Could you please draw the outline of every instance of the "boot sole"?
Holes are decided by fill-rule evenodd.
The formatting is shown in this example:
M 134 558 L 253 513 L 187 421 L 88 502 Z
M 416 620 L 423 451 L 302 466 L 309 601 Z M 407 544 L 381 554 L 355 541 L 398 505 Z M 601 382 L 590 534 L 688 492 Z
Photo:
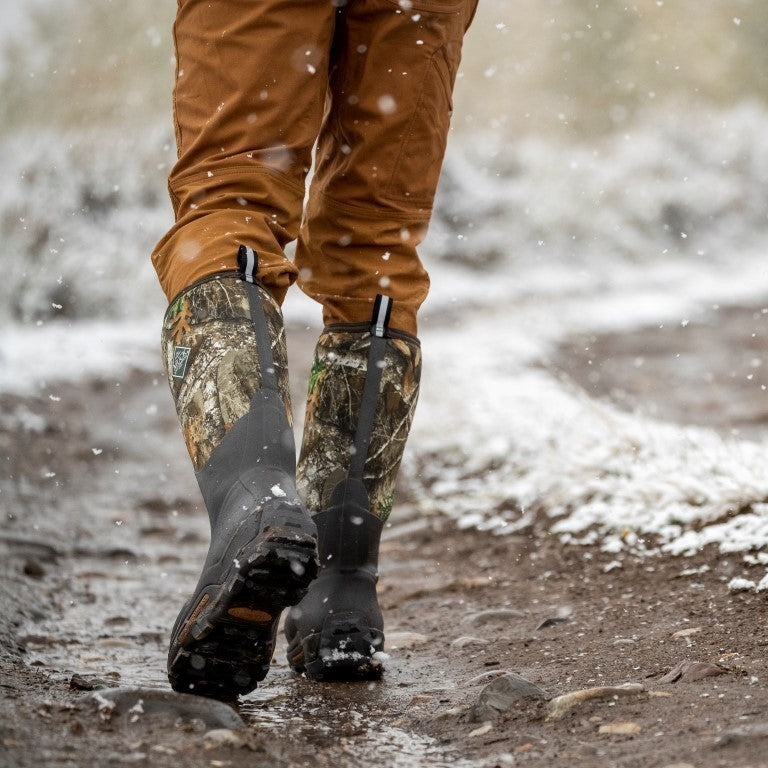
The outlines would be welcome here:
M 303 598 L 318 569 L 315 537 L 272 528 L 267 533 L 246 545 L 234 559 L 221 584 L 208 586 L 195 595 L 169 654 L 168 674 L 172 688 L 177 691 L 230 700 L 253 691 L 268 672 L 274 651 L 275 637 L 281 612 Z
M 305 674 L 309 679 L 326 682 L 372 680 L 380 679 L 383 673 L 382 662 L 374 656 L 384 648 L 384 635 L 382 631 L 368 626 L 366 622 L 348 616 L 344 617 L 330 617 L 326 620 L 320 633 L 311 634 L 302 639 L 296 638 L 289 644 L 287 654 L 290 667 L 298 674 Z

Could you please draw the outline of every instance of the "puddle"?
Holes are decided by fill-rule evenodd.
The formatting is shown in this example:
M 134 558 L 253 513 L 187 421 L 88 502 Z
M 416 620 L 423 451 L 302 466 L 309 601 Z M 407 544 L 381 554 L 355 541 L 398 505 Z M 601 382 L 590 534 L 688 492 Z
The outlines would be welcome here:
M 180 437 L 166 426 L 174 423 L 170 397 L 162 401 L 153 385 L 139 380 L 119 388 L 119 415 L 115 416 L 114 396 L 61 387 L 62 402 L 88 403 L 86 425 L 68 442 L 57 438 L 51 449 L 58 484 L 46 502 L 43 524 L 23 552 L 44 572 L 37 584 L 45 610 L 36 611 L 21 629 L 27 651 L 24 660 L 67 691 L 72 674 L 112 680 L 120 685 L 168 690 L 166 662 L 168 635 L 176 615 L 195 583 L 207 549 L 208 524 Z M 322 755 L 322 765 L 349 766 L 369 763 L 397 768 L 470 768 L 475 765 L 422 732 L 411 704 L 414 697 L 436 691 L 435 674 L 406 650 L 393 652 L 384 681 L 341 685 L 311 683 L 292 674 L 285 659 L 285 640 L 281 637 L 269 678 L 236 708 L 256 733 L 266 735 L 284 755 L 286 764 L 313 764 L 313 756 Z M 412 592 L 411 582 L 423 588 L 423 575 L 430 563 L 412 540 L 428 523 L 414 519 L 406 503 L 394 515 L 383 548 L 387 552 L 382 569 L 388 603 L 398 603 L 392 594 Z M 391 620 L 391 627 L 408 631 L 408 612 Z M 23 487 L 16 484 L 6 501 L 22 496 Z M 33 444 L 36 450 L 48 457 L 46 445 Z M 104 446 L 102 453 L 93 453 L 92 446 Z M 48 537 L 57 547 L 49 553 Z M 47 415 L 54 406 L 44 403 Z M 450 678 L 444 688 L 454 688 Z
M 463 759 L 428 736 L 414 733 L 385 722 L 376 713 L 391 708 L 394 702 L 387 696 L 386 682 L 349 684 L 342 687 L 333 685 L 314 685 L 302 680 L 291 679 L 256 691 L 239 707 L 240 715 L 259 732 L 270 731 L 285 739 L 300 739 L 320 749 L 330 759 L 337 758 L 345 764 L 377 764 L 395 768 L 476 768 L 478 763 Z

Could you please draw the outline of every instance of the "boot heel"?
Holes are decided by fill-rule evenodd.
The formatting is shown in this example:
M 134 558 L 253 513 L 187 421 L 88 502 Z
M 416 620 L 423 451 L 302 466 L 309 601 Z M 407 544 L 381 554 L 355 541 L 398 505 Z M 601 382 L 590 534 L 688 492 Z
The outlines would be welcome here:
M 317 537 L 317 529 L 311 518 L 302 507 L 294 505 L 283 505 L 277 509 L 264 511 L 261 528 L 262 532 L 273 531 L 279 531 L 286 536 L 300 538 L 311 537 L 314 543 Z
M 378 679 L 382 676 L 383 667 L 377 653 L 383 649 L 384 636 L 382 631 L 370 626 L 362 614 L 350 613 L 330 616 L 325 621 L 321 632 L 306 637 L 298 648 L 289 649 L 289 656 L 294 670 L 304 672 L 312 679 L 320 681 L 345 681 Z

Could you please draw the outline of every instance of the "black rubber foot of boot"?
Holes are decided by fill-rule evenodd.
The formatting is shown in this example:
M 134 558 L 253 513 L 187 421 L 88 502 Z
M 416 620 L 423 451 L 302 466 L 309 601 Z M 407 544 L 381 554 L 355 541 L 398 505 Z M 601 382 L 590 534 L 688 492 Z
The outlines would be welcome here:
M 383 619 L 376 593 L 378 550 L 383 522 L 368 511 L 367 494 L 361 481 L 347 479 L 338 485 L 332 496 L 330 507 L 314 517 L 318 532 L 318 549 L 322 568 L 318 577 L 311 585 L 305 598 L 288 613 L 285 624 L 289 663 L 295 671 L 315 680 L 344 680 L 377 679 L 382 675 L 381 654 L 384 650 Z
M 321 632 L 308 635 L 302 639 L 297 637 L 289 647 L 287 654 L 290 666 L 297 674 L 305 673 L 308 678 L 319 681 L 347 681 L 380 679 L 383 668 L 378 652 L 383 649 L 384 637 L 382 630 L 370 627 L 364 617 L 358 614 L 349 614 L 329 616 L 325 621 Z
M 229 700 L 252 691 L 267 674 L 273 654 L 276 631 L 282 609 L 300 602 L 317 573 L 318 565 L 314 536 L 271 528 L 244 547 L 233 560 L 221 583 L 199 589 L 188 605 L 169 653 L 168 674 L 173 690 Z

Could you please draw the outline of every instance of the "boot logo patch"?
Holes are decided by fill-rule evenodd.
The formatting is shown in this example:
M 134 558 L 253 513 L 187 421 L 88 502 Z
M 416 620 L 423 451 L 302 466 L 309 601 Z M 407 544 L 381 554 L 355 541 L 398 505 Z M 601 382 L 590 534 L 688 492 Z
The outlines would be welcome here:
M 183 379 L 185 375 L 191 349 L 190 347 L 180 346 L 175 346 L 173 350 L 172 369 L 172 377 L 178 379 Z

